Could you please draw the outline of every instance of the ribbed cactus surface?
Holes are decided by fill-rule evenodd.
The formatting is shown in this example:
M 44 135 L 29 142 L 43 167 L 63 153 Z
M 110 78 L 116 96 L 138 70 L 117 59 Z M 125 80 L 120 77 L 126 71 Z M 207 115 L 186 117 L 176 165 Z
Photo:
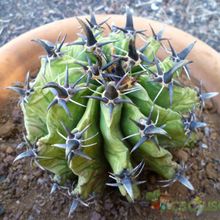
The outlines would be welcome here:
M 41 58 L 41 68 L 36 78 L 32 79 L 28 73 L 24 87 L 13 86 L 9 88 L 19 93 L 21 97 L 20 103 L 23 113 L 26 132 L 24 135 L 26 150 L 17 156 L 15 160 L 31 157 L 33 161 L 39 168 L 50 172 L 55 182 L 52 187 L 52 192 L 59 188 L 66 190 L 74 198 L 70 211 L 70 215 L 79 204 L 87 205 L 86 201 L 93 193 L 102 193 L 105 187 L 112 186 L 118 188 L 123 196 L 127 197 L 128 201 L 133 201 L 141 195 L 138 184 L 146 184 L 147 176 L 142 174 L 146 168 L 152 170 L 164 178 L 164 183 L 166 187 L 177 180 L 190 189 L 195 189 L 185 176 L 187 166 L 174 161 L 170 150 L 193 146 L 197 139 L 196 130 L 207 125 L 197 120 L 196 113 L 199 108 L 201 112 L 205 101 L 218 93 L 203 93 L 195 88 L 185 86 L 178 80 L 183 73 L 190 79 L 189 66 L 191 62 L 186 59 L 194 45 L 194 41 L 181 51 L 175 51 L 168 39 L 163 37 L 163 31 L 155 33 L 152 27 L 152 36 L 146 36 L 144 30 L 135 30 L 131 10 L 127 9 L 125 27 L 110 26 L 106 20 L 98 24 L 93 14 L 90 19 L 84 21 L 77 18 L 82 30 L 77 40 L 70 43 L 65 43 L 65 37 L 55 43 L 40 39 L 34 40 L 45 49 L 46 55 Z M 161 61 L 157 56 L 158 49 L 167 50 L 167 57 Z M 143 45 L 140 49 L 136 47 L 136 38 L 141 38 Z M 103 28 L 109 28 L 111 32 L 107 35 L 103 34 Z M 167 49 L 162 43 L 168 41 Z M 71 182 L 71 187 L 66 187 L 67 182 Z M 144 178 L 140 178 L 140 173 Z

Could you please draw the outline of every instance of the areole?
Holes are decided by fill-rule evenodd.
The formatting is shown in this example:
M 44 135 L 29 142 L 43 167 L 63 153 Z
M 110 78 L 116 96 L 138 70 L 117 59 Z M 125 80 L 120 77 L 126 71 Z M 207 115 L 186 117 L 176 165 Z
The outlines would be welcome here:
M 70 42 L 76 39 L 79 28 L 79 24 L 76 18 L 69 18 L 45 25 L 30 31 L 16 38 L 2 47 L 0 49 L 0 89 L 1 87 L 0 100 L 3 104 L 7 96 L 9 95 L 9 91 L 4 88 L 17 81 L 22 81 L 29 70 L 32 75 L 36 73 L 40 65 L 40 61 L 39 56 L 43 54 L 42 48 L 30 40 L 41 38 L 39 39 L 46 39 L 51 41 L 55 41 L 60 33 L 67 34 L 66 42 Z M 156 31 L 164 29 L 164 36 L 169 38 L 177 51 L 181 50 L 187 45 L 196 40 L 196 43 L 188 58 L 194 62 L 190 65 L 193 79 L 202 80 L 204 86 L 207 91 L 213 91 L 220 92 L 220 54 L 206 44 L 192 36 L 172 26 L 160 23 L 159 22 L 138 17 L 134 17 L 135 21 L 135 27 L 138 29 L 146 29 L 146 34 L 151 34 L 149 23 Z M 119 26 L 123 26 L 125 22 L 123 15 L 109 15 L 110 19 L 109 21 Z M 220 96 L 218 96 L 213 99 L 217 106 L 219 113 L 220 111 Z M 106 15 L 97 15 L 97 21 L 103 21 L 106 17 Z M 158 57 L 163 58 L 164 54 L 163 51 L 159 51 Z M 139 47 L 140 39 L 138 39 L 137 43 Z M 108 32 L 108 28 L 106 27 L 105 31 Z M 80 17 L 83 19 L 86 17 Z

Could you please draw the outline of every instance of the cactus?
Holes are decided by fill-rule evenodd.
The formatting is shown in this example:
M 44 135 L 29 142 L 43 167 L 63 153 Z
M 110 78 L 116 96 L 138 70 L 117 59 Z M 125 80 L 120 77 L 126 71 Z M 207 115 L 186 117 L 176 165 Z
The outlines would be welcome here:
M 109 26 L 106 20 L 98 24 L 94 15 L 84 21 L 77 17 L 83 32 L 75 42 L 65 43 L 66 35 L 62 40 L 55 43 L 40 39 L 33 40 L 45 49 L 46 55 L 41 58 L 41 69 L 33 80 L 28 73 L 24 87 L 13 86 L 8 87 L 21 95 L 20 105 L 23 112 L 26 131 L 24 144 L 19 146 L 26 146 L 26 150 L 16 157 L 14 161 L 31 157 L 36 166 L 51 173 L 54 181 L 51 191 L 53 193 L 58 189 L 67 191 L 73 198 L 69 214 L 71 215 L 79 204 L 87 206 L 93 195 L 104 192 L 104 188 L 109 186 L 118 188 L 121 194 L 131 202 L 140 197 L 141 193 L 138 184 L 144 184 L 147 180 L 146 174 L 140 179 L 139 175 L 147 168 L 152 170 L 164 178 L 164 186 L 168 186 L 177 180 L 191 190 L 195 189 L 185 175 L 187 165 L 175 162 L 170 150 L 194 146 L 197 139 L 196 130 L 203 127 L 207 124 L 196 119 L 197 110 L 202 111 L 206 100 L 213 97 L 219 93 L 202 93 L 202 89 L 193 88 L 182 85 L 178 80 L 183 71 L 190 80 L 189 66 L 191 62 L 185 59 L 193 47 L 194 42 L 180 52 L 176 52 L 170 41 L 163 37 L 163 30 L 156 34 L 152 27 L 152 37 L 146 37 L 143 30 L 135 30 L 131 10 L 127 9 L 125 27 Z M 160 60 L 156 55 L 163 41 L 168 41 L 169 52 L 164 60 Z M 143 46 L 139 49 L 135 46 L 136 39 L 141 36 L 144 41 Z M 102 31 L 105 24 L 110 28 L 110 32 L 106 37 Z M 69 182 L 73 183 L 67 186 Z

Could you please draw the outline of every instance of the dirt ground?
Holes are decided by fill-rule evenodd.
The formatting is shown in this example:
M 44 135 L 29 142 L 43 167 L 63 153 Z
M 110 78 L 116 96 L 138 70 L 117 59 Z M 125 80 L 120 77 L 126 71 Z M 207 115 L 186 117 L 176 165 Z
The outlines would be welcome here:
M 209 103 L 203 115 L 204 119 L 208 124 L 208 127 L 199 133 L 201 140 L 194 149 L 186 149 L 173 152 L 176 161 L 185 161 L 192 166 L 187 173 L 195 189 L 193 193 L 177 182 L 169 188 L 160 188 L 158 181 L 159 177 L 147 169 L 141 179 L 147 179 L 147 183 L 142 186 L 142 199 L 130 205 L 125 199 L 120 196 L 119 192 L 108 187 L 105 192 L 104 196 L 96 198 L 92 203 L 89 208 L 79 207 L 72 218 L 75 219 L 90 219 L 94 220 L 115 219 L 198 219 L 219 219 L 220 209 L 220 147 L 219 149 L 220 139 L 219 135 L 220 129 L 220 118 L 213 106 Z M 24 160 L 17 162 L 13 165 L 13 161 L 18 152 L 15 147 L 21 142 L 22 132 L 24 130 L 22 122 L 22 115 L 17 104 L 17 100 L 11 98 L 6 105 L 1 106 L 0 131 L 0 219 L 6 220 L 17 219 L 26 219 L 30 220 L 45 219 L 67 219 L 68 214 L 71 202 L 71 198 L 64 196 L 60 192 L 50 195 L 51 185 L 49 175 L 30 165 L 30 161 Z M 200 207 L 203 211 L 197 218 L 196 211 Z M 154 192 L 154 195 L 148 195 L 146 200 L 146 192 Z M 160 189 L 160 196 L 158 193 L 157 189 Z

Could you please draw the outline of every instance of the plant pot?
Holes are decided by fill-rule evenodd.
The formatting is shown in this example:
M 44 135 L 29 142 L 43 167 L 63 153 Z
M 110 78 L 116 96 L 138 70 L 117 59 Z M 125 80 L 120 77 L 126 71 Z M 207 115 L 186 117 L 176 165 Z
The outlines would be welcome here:
M 79 28 L 79 24 L 75 18 L 69 18 L 63 20 L 54 22 L 40 27 L 30 31 L 22 35 L 0 48 L 0 87 L 6 87 L 17 81 L 23 81 L 25 75 L 29 71 L 33 74 L 37 72 L 40 64 L 39 56 L 43 54 L 43 50 L 35 43 L 30 40 L 39 38 L 44 39 L 55 41 L 60 32 L 63 34 L 67 34 L 67 42 L 76 39 Z M 204 86 L 207 91 L 220 91 L 220 54 L 206 44 L 194 37 L 178 29 L 168 25 L 162 24 L 156 21 L 145 19 L 146 18 L 135 17 L 135 27 L 138 29 L 147 29 L 146 33 L 150 33 L 149 23 L 157 31 L 164 29 L 165 31 L 165 37 L 168 37 L 172 42 L 177 51 L 180 50 L 190 43 L 196 40 L 196 43 L 188 58 L 194 62 L 190 65 L 193 78 L 203 82 Z M 111 22 L 119 26 L 124 26 L 124 17 L 121 15 L 109 15 L 111 18 Z M 0 100 L 2 104 L 7 98 L 9 91 L 3 89 L 0 94 Z M 213 99 L 220 113 L 220 96 L 218 96 Z M 106 15 L 97 15 L 97 21 L 103 21 Z M 158 57 L 163 58 L 164 55 L 162 51 L 159 51 Z M 109 30 L 106 27 L 106 32 Z M 139 44 L 140 40 L 136 42 Z

